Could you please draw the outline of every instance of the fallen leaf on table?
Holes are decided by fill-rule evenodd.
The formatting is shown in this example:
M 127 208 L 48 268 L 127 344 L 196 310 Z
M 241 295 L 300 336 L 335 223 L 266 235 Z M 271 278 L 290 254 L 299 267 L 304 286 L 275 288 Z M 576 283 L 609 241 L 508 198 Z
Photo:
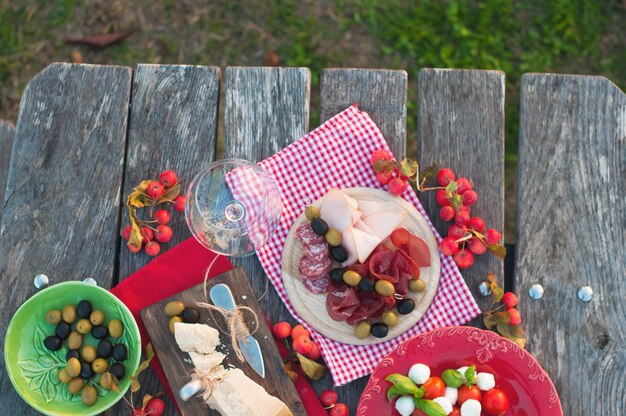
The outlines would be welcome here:
M 326 372 L 326 367 L 323 365 L 306 357 L 299 353 L 295 353 L 298 359 L 303 372 L 308 377 L 313 380 L 318 380 L 324 376 Z
M 69 44 L 79 45 L 83 45 L 91 47 L 97 49 L 103 49 L 121 41 L 130 35 L 133 31 L 124 31 L 122 32 L 117 32 L 102 34 L 96 34 L 84 36 L 70 37 L 66 38 L 65 42 Z
M 279 66 L 280 64 L 280 59 L 278 55 L 275 51 L 271 50 L 269 50 L 266 54 L 264 58 L 264 65 L 269 66 Z

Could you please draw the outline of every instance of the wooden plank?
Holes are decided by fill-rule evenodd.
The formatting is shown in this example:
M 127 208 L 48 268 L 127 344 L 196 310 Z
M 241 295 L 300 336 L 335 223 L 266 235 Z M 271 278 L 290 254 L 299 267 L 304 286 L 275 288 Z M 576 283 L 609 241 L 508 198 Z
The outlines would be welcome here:
M 355 103 L 358 105 L 359 109 L 368 113 L 380 129 L 395 155 L 400 157 L 406 154 L 406 124 L 407 112 L 406 108 L 408 75 L 405 70 L 365 69 L 326 69 L 322 71 L 320 82 L 320 89 L 321 122 L 325 121 Z
M 52 64 L 30 81 L 23 94 L 15 135 L 0 235 L 0 275 L 3 295 L 0 299 L 0 321 L 4 323 L 0 340 L 3 350 L 6 325 L 17 308 L 36 291 L 31 281 L 37 273 L 48 273 L 52 283 L 94 277 L 102 287 L 109 287 L 113 281 L 115 249 L 117 237 L 116 221 L 119 209 L 131 76 L 131 68 L 111 66 Z M 0 375 L 0 408 L 9 409 L 15 414 L 35 413 L 17 395 L 4 371 Z
M 14 125 L 10 122 L 5 120 L 0 120 L 0 203 L 0 219 L 1 221 L 3 209 L 5 193 L 8 175 L 10 158 L 11 156 L 12 146 L 15 129 Z
M 266 371 L 266 377 L 262 378 L 246 363 L 239 362 L 230 343 L 230 335 L 220 330 L 227 327 L 223 318 L 219 313 L 198 308 L 201 316 L 200 321 L 220 331 L 220 336 L 223 347 L 218 350 L 226 355 L 224 366 L 228 369 L 231 365 L 242 370 L 247 376 L 260 385 L 270 394 L 282 400 L 292 411 L 296 415 L 306 415 L 305 411 L 294 385 L 284 371 L 282 361 L 270 329 L 263 318 L 263 313 L 249 284 L 247 277 L 241 268 L 237 268 L 208 280 L 207 291 L 217 284 L 223 283 L 229 286 L 238 305 L 250 307 L 260 319 L 258 331 L 254 334 L 262 350 Z M 181 301 L 187 306 L 194 306 L 196 301 L 204 301 L 204 284 L 200 284 L 151 306 L 141 311 L 141 315 L 173 392 L 177 392 L 189 381 L 193 366 L 189 361 L 187 354 L 182 353 L 168 327 L 169 318 L 164 314 L 164 306 L 171 301 Z M 186 402 L 176 396 L 176 401 L 182 415 L 219 415 L 218 411 L 213 411 L 200 399 L 192 399 Z M 255 322 L 248 320 L 247 323 L 251 328 Z
M 626 311 L 624 299 L 626 292 L 626 202 L 623 191 L 626 185 L 626 95 L 607 79 L 599 77 L 536 74 L 526 74 L 522 79 L 520 135 L 520 153 L 516 281 L 525 328 L 529 336 L 527 348 L 539 361 L 555 383 L 565 414 L 619 414 L 624 412 L 623 377 L 626 372 Z M 528 288 L 535 283 L 543 284 L 545 295 L 539 302 L 528 297 Z M 577 299 L 577 289 L 585 285 L 590 285 L 595 293 L 588 304 Z
M 497 71 L 430 69 L 421 69 L 419 77 L 418 152 L 420 164 L 426 166 L 437 160 L 440 167 L 451 167 L 460 176 L 465 176 L 471 180 L 479 196 L 478 203 L 472 207 L 472 216 L 482 217 L 487 227 L 504 231 L 504 72 Z M 491 303 L 491 298 L 482 298 L 478 291 L 478 284 L 485 279 L 488 272 L 495 273 L 502 287 L 504 283 L 504 261 L 492 255 L 477 256 L 474 265 L 461 273 L 482 310 L 486 310 Z M 441 220 L 439 213 L 440 208 L 435 201 L 435 192 L 427 192 L 420 197 L 425 209 L 436 228 L 443 236 L 447 235 L 448 224 Z M 479 324 L 477 319 L 472 324 Z
M 321 120 L 325 121 L 355 102 L 361 110 L 366 111 L 379 127 L 391 149 L 397 157 L 405 155 L 406 149 L 406 121 L 407 75 L 406 71 L 388 70 L 348 69 L 327 69 L 322 72 L 321 78 L 320 105 Z M 363 377 L 339 388 L 334 388 L 329 375 L 322 380 L 315 383 L 315 388 L 318 393 L 326 389 L 333 389 L 337 391 L 341 400 L 349 407 L 351 414 L 355 413 L 360 396 L 368 381 L 368 377 Z M 409 154 L 414 150 L 410 149 L 408 156 L 415 159 L 415 155 Z

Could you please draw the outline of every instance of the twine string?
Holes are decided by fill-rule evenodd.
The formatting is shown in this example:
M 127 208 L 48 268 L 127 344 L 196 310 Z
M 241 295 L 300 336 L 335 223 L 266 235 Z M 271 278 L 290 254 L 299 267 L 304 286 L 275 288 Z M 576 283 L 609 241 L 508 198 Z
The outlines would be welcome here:
M 206 401 L 212 396 L 213 392 L 217 387 L 224 379 L 225 371 L 222 366 L 217 366 L 208 371 L 203 371 L 195 368 L 191 376 L 193 380 L 197 380 L 201 382 L 204 388 L 202 395 L 204 400 Z

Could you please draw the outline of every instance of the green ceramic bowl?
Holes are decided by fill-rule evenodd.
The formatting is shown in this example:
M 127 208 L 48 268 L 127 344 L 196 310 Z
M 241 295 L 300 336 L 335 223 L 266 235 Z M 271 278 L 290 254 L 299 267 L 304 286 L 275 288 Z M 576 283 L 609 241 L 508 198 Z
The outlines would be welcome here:
M 74 415 L 89 416 L 98 414 L 113 406 L 126 392 L 130 386 L 130 376 L 136 371 L 141 359 L 141 346 L 139 330 L 133 316 L 126 306 L 107 290 L 82 282 L 74 281 L 56 284 L 39 292 L 26 301 L 17 311 L 8 326 L 5 341 L 4 357 L 7 371 L 13 385 L 22 398 L 35 409 L 47 415 Z M 88 406 L 83 403 L 80 395 L 73 395 L 68 392 L 65 384 L 60 383 L 57 377 L 58 371 L 65 366 L 65 357 L 68 350 L 66 341 L 60 350 L 55 352 L 47 350 L 43 344 L 44 338 L 55 333 L 55 325 L 46 324 L 45 317 L 48 311 L 52 309 L 61 310 L 65 304 L 76 304 L 82 300 L 89 300 L 95 309 L 103 310 L 106 324 L 110 319 L 119 319 L 124 324 L 124 331 L 120 341 L 128 347 L 128 357 L 123 363 L 126 369 L 126 376 L 119 382 L 120 393 L 104 390 L 96 382 L 86 383 L 96 386 L 99 397 L 94 405 Z M 84 337 L 83 345 L 97 345 L 97 340 L 90 335 Z

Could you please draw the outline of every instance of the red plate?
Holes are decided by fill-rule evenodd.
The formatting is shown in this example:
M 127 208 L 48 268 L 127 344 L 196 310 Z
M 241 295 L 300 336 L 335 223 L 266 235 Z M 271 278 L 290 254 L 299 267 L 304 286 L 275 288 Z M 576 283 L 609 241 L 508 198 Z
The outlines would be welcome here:
M 420 335 L 405 342 L 385 357 L 379 364 L 372 375 L 360 399 L 357 411 L 358 416 L 400 415 L 386 398 L 386 392 L 392 384 L 384 379 L 392 373 L 407 374 L 410 367 L 417 362 L 430 366 L 432 374 L 440 375 L 445 369 L 476 365 L 478 372 L 488 372 L 494 374 L 496 381 L 496 386 L 504 391 L 510 400 L 510 407 L 505 416 L 535 416 L 539 415 L 562 416 L 563 414 L 558 394 L 548 375 L 528 352 L 509 340 L 493 332 L 470 327 L 446 327 Z

